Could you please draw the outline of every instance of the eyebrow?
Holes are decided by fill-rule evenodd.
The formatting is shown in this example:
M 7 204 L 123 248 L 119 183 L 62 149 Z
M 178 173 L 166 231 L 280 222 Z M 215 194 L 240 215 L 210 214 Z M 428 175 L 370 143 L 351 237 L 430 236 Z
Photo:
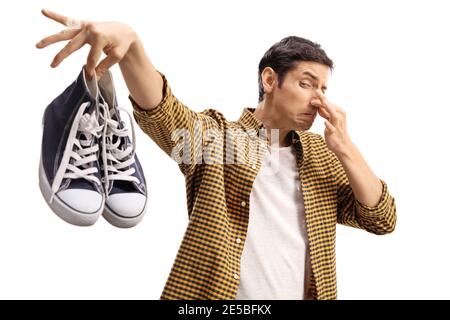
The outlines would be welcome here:
M 318 82 L 319 80 L 317 76 L 308 71 L 303 71 L 301 75 L 306 75 L 312 78 L 316 81 Z M 323 91 L 324 90 L 327 90 L 327 86 L 322 86 Z

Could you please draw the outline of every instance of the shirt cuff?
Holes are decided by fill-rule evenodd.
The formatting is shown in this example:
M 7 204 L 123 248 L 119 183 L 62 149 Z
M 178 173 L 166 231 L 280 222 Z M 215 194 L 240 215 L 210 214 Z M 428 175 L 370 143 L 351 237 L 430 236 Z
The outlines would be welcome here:
M 379 203 L 375 206 L 373 207 L 365 205 L 360 202 L 355 198 L 355 202 L 356 208 L 360 215 L 370 217 L 384 215 L 389 208 L 390 202 L 391 197 L 388 191 L 387 185 L 384 181 L 380 179 L 380 180 L 382 184 L 382 194 Z
M 157 71 L 161 76 L 163 80 L 163 88 L 162 90 L 163 96 L 161 101 L 156 107 L 149 110 L 142 109 L 138 104 L 132 97 L 130 93 L 129 98 L 131 102 L 133 109 L 133 113 L 135 117 L 137 122 L 144 121 L 158 121 L 162 119 L 167 115 L 165 110 L 166 106 L 170 103 L 172 95 L 171 89 L 166 78 L 164 74 L 158 71 Z

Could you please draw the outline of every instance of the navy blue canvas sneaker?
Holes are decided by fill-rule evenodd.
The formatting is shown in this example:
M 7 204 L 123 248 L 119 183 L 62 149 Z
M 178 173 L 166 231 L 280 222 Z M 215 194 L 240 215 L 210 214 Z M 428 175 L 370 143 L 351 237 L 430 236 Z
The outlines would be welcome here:
M 99 124 L 98 86 L 95 77 L 91 80 L 87 80 L 84 67 L 77 79 L 49 104 L 45 110 L 43 118 L 43 133 L 39 171 L 39 184 L 41 192 L 51 209 L 64 220 L 74 225 L 87 226 L 95 223 L 104 210 L 105 195 L 104 194 L 98 158 L 99 154 L 99 140 L 104 127 Z
M 124 109 L 119 108 L 112 76 L 111 72 L 107 71 L 98 81 L 98 85 L 100 93 L 99 102 L 103 111 L 100 122 L 104 127 L 100 143 L 101 151 L 100 161 L 102 172 L 102 176 L 106 198 L 103 216 L 109 223 L 117 227 L 126 228 L 133 227 L 141 221 L 145 213 L 147 204 L 147 191 L 145 178 L 141 165 L 135 152 L 135 134 L 131 115 Z M 130 120 L 131 131 L 125 127 L 127 126 L 120 116 L 120 111 L 124 111 L 129 116 Z

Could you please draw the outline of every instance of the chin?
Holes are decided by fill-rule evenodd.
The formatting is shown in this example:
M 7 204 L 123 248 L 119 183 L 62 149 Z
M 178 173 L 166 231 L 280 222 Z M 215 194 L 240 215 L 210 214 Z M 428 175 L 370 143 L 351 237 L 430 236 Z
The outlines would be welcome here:
M 295 124 L 296 130 L 305 131 L 309 130 L 312 126 L 314 122 L 315 119 L 303 117 L 301 117 L 300 116 L 295 119 Z
M 301 122 L 302 123 L 297 123 L 295 130 L 302 131 L 307 131 L 311 128 L 313 123 L 309 123 Z

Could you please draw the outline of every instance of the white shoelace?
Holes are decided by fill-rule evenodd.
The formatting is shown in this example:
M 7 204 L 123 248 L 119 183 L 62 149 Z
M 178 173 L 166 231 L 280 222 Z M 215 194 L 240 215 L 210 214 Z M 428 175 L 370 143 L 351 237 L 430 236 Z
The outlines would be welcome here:
M 112 119 L 109 107 L 106 103 L 101 105 L 104 110 L 104 116 L 105 124 L 103 130 L 103 152 L 102 150 L 104 177 L 101 179 L 104 183 L 107 197 L 111 181 L 118 180 L 130 181 L 131 182 L 140 183 L 138 178 L 134 176 L 135 170 L 132 166 L 135 162 L 135 132 L 131 116 L 129 112 L 122 108 L 117 108 L 117 110 L 125 112 L 130 119 L 130 123 L 132 134 L 131 147 L 128 143 L 120 145 L 123 138 L 129 137 L 129 130 L 126 128 L 119 128 L 119 122 Z M 118 137 L 117 138 L 114 144 L 114 136 Z
M 89 107 L 91 103 L 87 102 L 81 105 L 76 115 L 71 128 L 63 157 L 54 179 L 52 186 L 52 194 L 50 200 L 51 204 L 56 193 L 59 189 L 64 178 L 77 179 L 82 178 L 100 185 L 99 179 L 94 175 L 99 170 L 89 164 L 98 160 L 97 153 L 99 149 L 98 143 L 91 145 L 94 138 L 99 138 L 105 125 L 99 125 L 95 111 L 91 114 L 84 114 L 85 109 Z M 76 137 L 78 132 L 81 132 L 79 140 Z M 72 158 L 76 160 L 72 163 L 69 162 Z M 74 146 L 76 147 L 74 151 Z

